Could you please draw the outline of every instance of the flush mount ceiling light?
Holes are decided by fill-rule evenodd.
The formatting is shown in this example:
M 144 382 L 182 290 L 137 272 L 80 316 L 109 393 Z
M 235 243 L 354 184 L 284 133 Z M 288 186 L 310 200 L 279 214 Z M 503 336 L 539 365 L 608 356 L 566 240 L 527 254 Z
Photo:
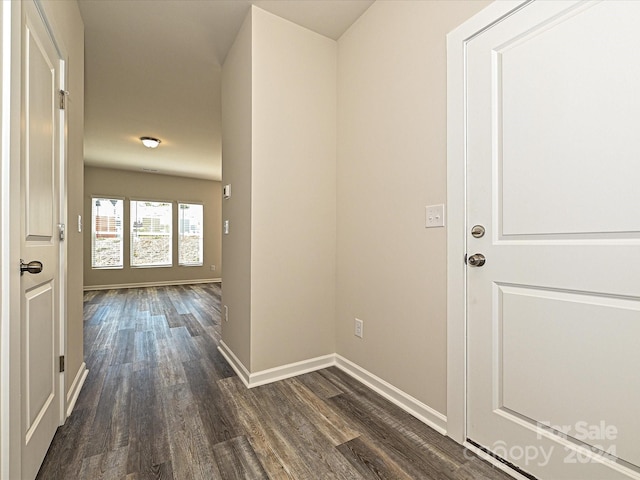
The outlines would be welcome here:
M 157 148 L 158 146 L 161 142 L 160 140 L 152 137 L 144 136 L 145 137 L 140 137 L 140 139 L 144 146 L 148 148 Z

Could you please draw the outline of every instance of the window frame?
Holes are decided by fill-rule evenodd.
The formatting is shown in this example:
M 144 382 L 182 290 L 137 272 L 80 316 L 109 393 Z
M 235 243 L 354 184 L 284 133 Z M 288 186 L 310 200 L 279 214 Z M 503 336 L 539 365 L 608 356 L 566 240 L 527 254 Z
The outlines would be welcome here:
M 124 269 L 124 261 L 125 239 L 124 233 L 125 219 L 125 208 L 126 198 L 120 196 L 108 195 L 91 195 L 91 268 L 94 270 L 113 270 Z M 94 209 L 95 203 L 100 200 L 110 201 L 115 200 L 122 203 L 122 207 L 120 221 L 120 260 L 118 265 L 112 265 L 96 266 L 95 262 L 96 254 L 96 233 L 97 235 L 96 222 L 97 213 Z M 116 224 L 116 233 L 118 233 L 117 226 L 117 221 Z
M 133 269 L 158 268 L 170 268 L 174 266 L 174 260 L 173 256 L 174 252 L 173 245 L 174 217 L 173 204 L 174 206 L 175 201 L 171 200 L 147 198 L 139 198 L 129 198 L 129 223 L 128 227 L 129 231 L 129 267 Z M 171 218 L 168 224 L 169 228 L 168 237 L 169 252 L 167 257 L 169 261 L 168 263 L 147 264 L 135 264 L 133 255 L 134 255 L 133 229 L 137 220 L 132 214 L 133 205 L 141 202 L 165 204 L 169 206 Z
M 205 218 L 204 211 L 205 210 L 203 202 L 183 201 L 176 201 L 177 209 L 177 265 L 184 267 L 202 267 L 204 264 L 204 222 Z M 181 205 L 186 205 L 201 206 L 201 214 L 200 223 L 201 227 L 200 232 L 200 242 L 199 249 L 200 263 L 182 263 L 180 259 L 181 257 L 181 253 L 180 249 L 182 236 L 181 231 Z

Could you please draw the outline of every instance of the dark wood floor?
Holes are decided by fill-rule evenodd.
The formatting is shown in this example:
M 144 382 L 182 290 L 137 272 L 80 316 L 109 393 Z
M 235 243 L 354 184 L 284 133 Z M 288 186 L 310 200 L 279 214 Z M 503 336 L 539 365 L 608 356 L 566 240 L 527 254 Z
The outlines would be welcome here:
M 220 286 L 215 284 L 89 292 L 85 294 L 85 352 L 89 374 L 71 417 L 59 428 L 37 478 L 42 479 L 174 479 L 178 480 L 221 479 L 482 479 L 506 480 L 510 478 L 380 397 L 338 369 L 330 368 L 257 388 L 247 390 L 217 350 L 220 333 Z

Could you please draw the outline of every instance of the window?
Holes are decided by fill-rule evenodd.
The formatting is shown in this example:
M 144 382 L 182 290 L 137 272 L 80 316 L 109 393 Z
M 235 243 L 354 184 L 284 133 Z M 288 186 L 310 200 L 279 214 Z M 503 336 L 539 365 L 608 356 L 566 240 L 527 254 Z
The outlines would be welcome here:
M 132 200 L 130 204 L 131 260 L 131 267 L 145 267 L 172 266 L 172 204 L 167 202 L 137 201 Z
M 124 203 L 122 199 L 92 197 L 92 268 L 123 268 L 123 217 Z
M 178 224 L 179 234 L 178 239 L 179 265 L 186 266 L 201 266 L 203 263 L 203 205 L 196 204 L 178 203 Z

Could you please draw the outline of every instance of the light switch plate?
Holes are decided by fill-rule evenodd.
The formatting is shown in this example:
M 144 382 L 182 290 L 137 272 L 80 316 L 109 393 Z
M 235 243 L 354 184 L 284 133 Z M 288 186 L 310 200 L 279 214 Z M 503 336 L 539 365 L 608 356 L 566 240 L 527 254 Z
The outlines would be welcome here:
M 226 235 L 228 235 L 230 230 L 230 224 L 229 220 L 224 220 L 223 225 L 223 233 Z
M 445 223 L 444 212 L 444 204 L 437 205 L 425 206 L 426 214 L 426 228 L 440 227 L 444 227 Z
M 223 186 L 223 198 L 228 199 L 231 197 L 231 184 L 228 184 Z

